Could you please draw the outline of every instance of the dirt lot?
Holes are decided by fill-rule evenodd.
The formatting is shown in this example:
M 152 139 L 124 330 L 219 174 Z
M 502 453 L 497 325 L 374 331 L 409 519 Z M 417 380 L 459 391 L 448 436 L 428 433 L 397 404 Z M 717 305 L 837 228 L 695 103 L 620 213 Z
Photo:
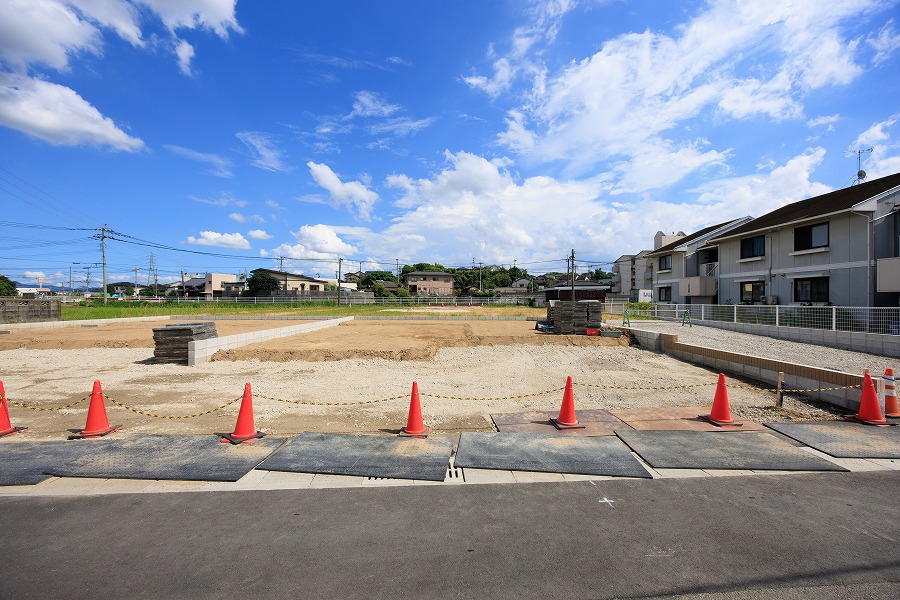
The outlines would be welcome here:
M 152 328 L 161 324 L 154 321 L 89 328 L 76 326 L 0 336 L 0 377 L 5 385 L 13 424 L 31 428 L 17 439 L 59 439 L 84 426 L 89 392 L 94 379 L 102 381 L 110 422 L 125 425 L 125 434 L 160 432 L 188 434 L 232 431 L 239 404 L 215 410 L 240 396 L 246 381 L 253 385 L 256 426 L 272 435 L 295 434 L 304 431 L 391 433 L 405 425 L 412 381 L 418 383 L 425 423 L 439 431 L 491 431 L 490 413 L 558 411 L 567 374 L 574 378 L 577 409 L 682 406 L 711 406 L 717 374 L 610 338 L 539 334 L 528 321 L 355 321 L 319 331 L 220 353 L 215 361 L 192 367 L 152 363 Z M 734 388 L 728 394 L 735 417 L 775 420 L 790 418 L 829 418 L 829 413 L 788 398 L 785 412 L 773 412 L 771 394 Z M 290 321 L 219 321 L 216 326 L 222 336 L 250 328 L 286 326 Z M 159 416 L 176 417 L 212 411 L 192 418 L 158 418 L 123 408 L 116 403 Z M 113 341 L 127 341 L 129 346 L 107 347 Z M 16 403 L 52 410 L 33 411 Z M 54 409 L 79 401 L 71 408 Z

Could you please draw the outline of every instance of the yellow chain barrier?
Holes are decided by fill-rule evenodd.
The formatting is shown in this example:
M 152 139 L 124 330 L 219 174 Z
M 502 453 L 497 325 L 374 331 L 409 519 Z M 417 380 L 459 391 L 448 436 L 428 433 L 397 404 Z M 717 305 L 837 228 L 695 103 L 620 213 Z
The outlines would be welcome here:
M 409 398 L 408 394 L 373 400 L 342 402 L 322 402 L 284 399 L 255 393 L 253 397 L 297 405 L 318 406 L 358 406 L 375 404 Z M 201 412 L 188 415 L 163 415 L 130 406 L 119 402 L 104 393 L 104 398 L 117 406 L 138 414 L 154 418 L 176 420 L 194 418 L 210 414 L 228 407 L 240 401 L 242 397 L 235 398 L 220 406 Z M 573 382 L 575 385 L 597 389 L 635 391 L 656 391 L 679 390 L 715 386 L 718 382 L 672 386 L 618 386 Z M 465 397 L 420 393 L 420 396 L 447 400 L 470 401 L 499 401 L 525 399 L 564 391 L 564 386 L 539 392 L 499 397 Z M 38 407 L 12 400 L 0 394 L 0 398 L 16 406 L 35 411 L 57 411 L 73 407 L 90 398 L 85 397 L 66 405 L 55 407 Z M 781 392 L 787 394 L 799 394 L 860 388 L 862 385 L 851 385 L 825 388 L 805 389 L 782 389 Z M 736 385 L 729 385 L 729 389 L 739 389 L 758 392 L 777 393 L 778 389 Z
M 117 406 L 138 414 L 155 418 L 176 420 L 181 419 L 187 419 L 207 415 L 225 408 L 241 400 L 241 396 L 220 406 L 203 412 L 187 415 L 161 415 L 133 407 L 126 405 L 115 400 L 104 393 L 104 398 Z
M 5 396 L 0 396 L 4 400 L 5 400 L 11 404 L 16 406 L 35 411 L 57 411 L 73 407 L 89 399 L 89 397 L 85 397 L 67 405 L 55 407 L 42 407 L 32 406 L 10 399 Z

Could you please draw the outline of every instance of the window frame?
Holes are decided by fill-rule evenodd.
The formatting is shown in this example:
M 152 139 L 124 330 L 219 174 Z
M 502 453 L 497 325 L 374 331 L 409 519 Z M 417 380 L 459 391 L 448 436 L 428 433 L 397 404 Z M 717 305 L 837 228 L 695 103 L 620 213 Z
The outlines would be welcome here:
M 761 302 L 763 297 L 765 296 L 765 281 L 748 281 L 739 283 L 739 295 L 741 303 L 748 302 Z M 750 292 L 749 297 L 745 297 L 745 286 L 750 286 L 749 291 Z M 754 290 L 758 288 L 760 291 L 759 295 L 754 294 Z
M 671 302 L 672 298 L 672 286 L 662 286 L 657 288 L 658 302 Z M 664 298 L 663 290 L 667 291 Z
M 766 257 L 765 240 L 765 235 L 758 235 L 740 239 L 740 259 L 748 259 L 762 257 Z M 757 248 L 757 240 L 761 241 L 761 253 Z
M 807 277 L 794 279 L 793 292 L 793 301 L 799 303 L 805 302 L 810 303 L 816 302 L 827 303 L 830 301 L 830 277 L 825 276 L 823 277 Z M 808 289 L 805 289 L 802 295 L 799 293 L 801 284 L 808 284 Z M 816 284 L 824 284 L 820 289 L 816 289 Z
M 672 271 L 672 254 L 667 254 L 659 257 L 658 264 L 658 272 L 667 271 Z
M 797 252 L 822 248 L 826 248 L 830 246 L 830 228 L 829 221 L 821 222 L 794 228 L 794 251 Z M 824 243 L 815 243 L 815 230 L 824 227 L 825 235 Z

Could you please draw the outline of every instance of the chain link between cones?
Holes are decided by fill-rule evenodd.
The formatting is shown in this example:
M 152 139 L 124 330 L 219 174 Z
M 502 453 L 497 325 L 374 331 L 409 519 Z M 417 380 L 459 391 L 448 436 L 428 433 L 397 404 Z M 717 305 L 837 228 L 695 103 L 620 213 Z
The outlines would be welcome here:
M 255 398 L 265 399 L 289 404 L 311 406 L 355 406 L 370 405 L 409 398 L 407 394 L 378 399 L 344 402 L 323 402 L 286 399 L 254 393 Z M 228 407 L 242 400 L 242 397 L 235 398 L 220 406 L 198 413 L 187 415 L 162 415 L 127 405 L 117 401 L 104 393 L 104 398 L 119 407 L 144 416 L 159 419 L 175 420 L 188 419 L 208 415 Z M 526 399 L 564 391 L 564 386 L 532 393 L 498 397 L 466 397 L 421 393 L 420 396 L 449 400 L 482 402 Z M 603 390 L 648 391 L 657 391 L 680 390 L 715 386 L 718 382 L 672 386 L 618 386 L 573 382 L 574 385 Z M 70 404 L 54 407 L 39 407 L 12 400 L 4 395 L 0 395 L 2 399 L 13 405 L 30 410 L 52 412 L 74 407 L 90 398 L 86 396 Z M 824 388 L 802 389 L 791 389 L 783 388 L 780 392 L 790 394 L 799 394 L 862 388 L 862 385 L 850 385 Z M 728 389 L 737 389 L 760 392 L 777 393 L 779 389 L 737 385 L 728 385 Z

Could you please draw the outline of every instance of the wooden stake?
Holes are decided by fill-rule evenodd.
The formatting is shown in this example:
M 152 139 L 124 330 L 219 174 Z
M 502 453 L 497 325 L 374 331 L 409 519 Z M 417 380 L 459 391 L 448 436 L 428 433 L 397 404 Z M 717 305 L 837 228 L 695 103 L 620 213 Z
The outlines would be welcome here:
M 779 372 L 777 381 L 776 402 L 776 408 L 783 408 L 783 392 L 784 376 L 784 372 Z

